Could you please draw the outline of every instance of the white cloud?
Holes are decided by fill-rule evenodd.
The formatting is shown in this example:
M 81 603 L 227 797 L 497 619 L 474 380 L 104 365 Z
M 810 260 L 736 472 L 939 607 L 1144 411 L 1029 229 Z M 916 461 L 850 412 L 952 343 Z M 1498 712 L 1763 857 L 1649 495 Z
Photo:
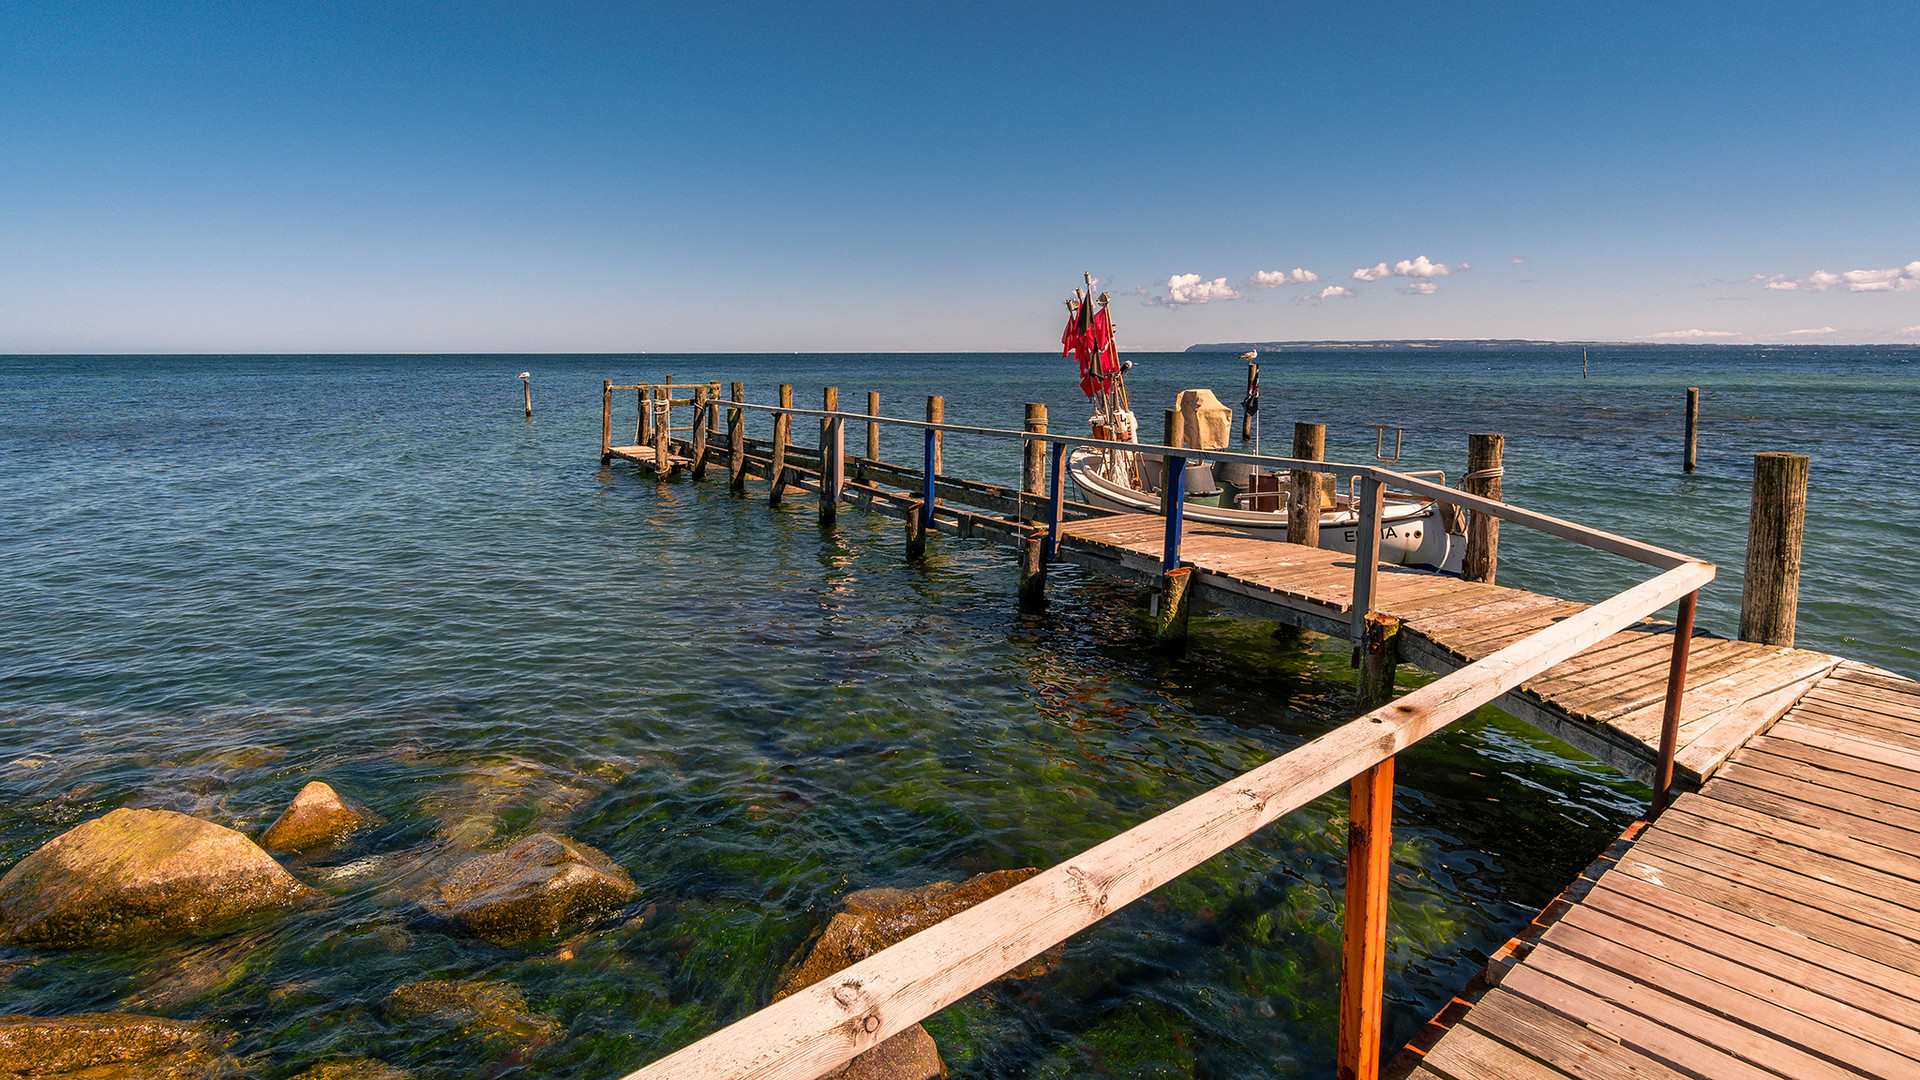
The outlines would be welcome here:
M 1899 333 L 1906 334 L 1920 334 L 1920 325 L 1907 327 L 1902 329 Z
M 1819 269 L 1804 278 L 1795 278 L 1782 274 L 1756 274 L 1748 280 L 1766 289 L 1780 291 L 1825 291 L 1842 287 L 1851 292 L 1882 292 L 1920 289 L 1920 261 L 1914 261 L 1902 267 L 1885 269 L 1855 270 L 1839 273 Z
M 1462 263 L 1455 267 L 1433 262 L 1424 254 L 1410 260 L 1403 259 L 1390 266 L 1384 261 L 1370 268 L 1363 267 L 1355 270 L 1351 275 L 1354 280 L 1366 282 L 1377 282 L 1391 276 L 1414 278 L 1417 284 L 1401 291 L 1417 295 L 1430 295 L 1438 291 L 1438 286 L 1432 279 L 1472 268 L 1470 264 Z
M 1272 271 L 1258 271 L 1243 282 L 1244 285 L 1255 288 L 1268 289 L 1290 284 L 1303 284 L 1319 282 L 1320 278 L 1316 273 L 1296 267 L 1291 271 L 1278 270 Z
M 1837 333 L 1836 329 L 1827 325 L 1822 327 L 1791 330 L 1786 333 L 1790 336 L 1827 335 Z
M 1431 295 L 1439 291 L 1439 283 L 1428 280 L 1421 280 L 1410 283 L 1402 291 L 1410 295 Z
M 1329 285 L 1320 292 L 1318 298 L 1322 300 L 1339 297 L 1353 297 L 1357 295 L 1354 291 L 1339 285 Z
M 1527 260 L 1519 257 L 1515 257 L 1508 260 L 1511 265 L 1523 265 Z
M 1433 264 L 1426 255 L 1422 255 L 1413 260 L 1401 260 L 1393 266 L 1393 273 L 1397 276 L 1404 276 L 1425 279 L 1448 275 L 1452 271 L 1446 264 Z
M 1677 340 L 1692 340 L 1733 337 L 1738 336 L 1736 332 L 1724 331 L 1713 331 L 1697 329 L 1664 332 L 1645 335 L 1650 339 Z
M 1357 269 L 1351 274 L 1352 279 L 1364 282 L 1375 282 L 1390 276 L 1391 272 L 1385 261 L 1372 268 L 1363 268 Z
M 1229 285 L 1223 276 L 1206 282 L 1197 274 L 1172 275 L 1164 284 L 1168 289 L 1167 294 L 1149 299 L 1148 303 L 1166 306 L 1202 304 L 1215 300 L 1232 300 L 1241 298 L 1241 293 Z

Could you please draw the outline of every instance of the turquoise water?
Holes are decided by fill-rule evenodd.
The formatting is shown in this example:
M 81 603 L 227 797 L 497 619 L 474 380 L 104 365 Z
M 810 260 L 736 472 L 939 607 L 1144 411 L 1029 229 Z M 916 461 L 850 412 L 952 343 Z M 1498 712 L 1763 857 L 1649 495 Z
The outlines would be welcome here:
M 758 1007 L 845 891 L 1055 862 L 1325 730 L 1351 714 L 1345 647 L 1290 645 L 1249 619 L 1204 619 L 1184 656 L 1150 652 L 1137 593 L 1070 568 L 1057 573 L 1045 613 L 1018 612 L 1010 552 L 944 537 L 920 566 L 903 562 L 899 523 L 851 511 L 823 531 L 810 504 L 731 498 L 720 483 L 658 483 L 598 461 L 600 380 L 739 379 L 763 402 L 786 380 L 807 405 L 828 381 L 856 406 L 872 388 L 892 415 L 919 416 L 926 393 L 946 394 L 950 421 L 1018 427 L 1022 401 L 1049 402 L 1058 429 L 1083 415 L 1070 370 L 1054 357 L 31 357 L 0 360 L 0 868 L 77 822 L 119 806 L 169 807 L 257 833 L 307 779 L 324 778 L 389 820 L 341 852 L 289 865 L 329 898 L 316 908 L 182 945 L 69 953 L 0 952 L 0 1012 L 140 1011 L 223 1022 L 264 1078 L 359 1053 L 431 1075 L 617 1076 Z M 1510 500 L 1716 560 L 1723 572 L 1702 600 L 1703 624 L 1734 630 L 1751 453 L 1791 449 L 1814 457 L 1799 643 L 1919 673 L 1918 574 L 1899 543 L 1920 511 L 1910 478 L 1915 352 L 1673 350 L 1566 356 L 1347 354 L 1262 358 L 1268 417 L 1328 422 L 1330 458 L 1370 456 L 1373 422 L 1406 426 L 1405 464 L 1459 470 L 1468 431 L 1504 431 Z M 980 993 L 928 1022 L 957 1076 L 1321 1076 L 1331 1072 L 1345 800 L 1326 798 L 1068 944 L 1068 962 L 1049 977 Z M 1639 811 L 1645 790 L 1488 710 L 1404 756 L 1398 796 L 1390 1038 L 1404 1038 Z M 509 950 L 440 932 L 411 909 L 405 882 L 433 853 L 495 846 L 546 827 L 605 850 L 642 884 L 638 901 L 569 939 Z M 380 1002 L 395 986 L 427 977 L 510 982 L 564 1034 L 536 1047 L 386 1015 Z M 1638 576 L 1633 567 L 1507 530 L 1501 581 L 1594 600 Z M 1245 367 L 1230 356 L 1137 356 L 1130 380 L 1143 407 L 1193 385 L 1236 399 Z M 953 440 L 950 471 L 1011 481 L 1018 464 L 1004 447 Z M 1703 389 L 1701 472 L 1679 473 L 1681 407 L 1689 384 Z M 522 419 L 518 371 L 533 371 L 536 417 Z M 910 437 L 887 435 L 883 456 L 912 461 Z

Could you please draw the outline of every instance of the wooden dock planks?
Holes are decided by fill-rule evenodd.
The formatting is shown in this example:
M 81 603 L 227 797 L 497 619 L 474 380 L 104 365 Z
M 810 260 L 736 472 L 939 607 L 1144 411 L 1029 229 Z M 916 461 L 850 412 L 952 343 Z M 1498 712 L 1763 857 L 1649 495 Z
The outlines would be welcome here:
M 1657 754 L 1672 644 L 1672 626 L 1645 624 L 1621 633 L 1532 680 L 1500 703 L 1560 736 L 1631 774 L 1648 779 Z M 1834 657 L 1696 634 L 1691 647 L 1675 778 L 1681 787 L 1696 788 L 1740 746 L 1768 727 L 1839 663 Z M 1181 545 L 1182 562 L 1195 568 L 1202 600 L 1319 629 L 1338 628 L 1352 609 L 1353 556 L 1281 542 L 1188 521 Z M 1585 608 L 1577 602 L 1405 568 L 1380 568 L 1377 610 L 1400 618 L 1409 661 L 1442 671 L 1465 666 Z M 1135 514 L 1064 524 L 1062 546 L 1081 564 L 1119 568 L 1138 578 L 1157 574 L 1165 528 L 1162 517 Z
M 1726 769 L 1642 831 L 1613 867 L 1505 973 L 1422 1054 L 1404 1055 L 1393 1073 L 1435 1080 L 1692 1076 L 1703 1080 L 1920 1076 L 1920 811 L 1920 685 L 1848 661 L 1823 674 L 1779 723 L 1734 754 Z

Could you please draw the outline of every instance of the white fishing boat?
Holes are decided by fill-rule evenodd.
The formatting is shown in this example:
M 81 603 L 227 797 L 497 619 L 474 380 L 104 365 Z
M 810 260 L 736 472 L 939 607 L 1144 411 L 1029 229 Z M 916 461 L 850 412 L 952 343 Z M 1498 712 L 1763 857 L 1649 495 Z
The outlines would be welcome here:
M 1289 471 L 1236 462 L 1208 462 L 1207 451 L 1226 451 L 1233 413 L 1208 389 L 1181 391 L 1172 406 L 1181 414 L 1182 447 L 1187 449 L 1182 510 L 1185 520 L 1282 537 L 1288 529 Z M 1090 421 L 1092 437 L 1106 442 L 1138 443 L 1136 418 L 1131 409 L 1124 377 L 1131 365 L 1118 362 L 1106 294 L 1093 298 L 1090 278 L 1085 292 L 1076 289 L 1063 339 L 1064 353 L 1078 354 L 1082 386 L 1095 410 Z M 1084 503 L 1122 513 L 1160 513 L 1164 457 L 1115 447 L 1076 447 L 1068 457 L 1068 471 Z M 1380 557 L 1382 562 L 1458 573 L 1465 549 L 1464 524 L 1448 527 L 1457 516 L 1433 501 L 1387 493 L 1381 525 Z M 1321 483 L 1310 503 L 1319 507 L 1319 547 L 1351 553 L 1355 549 L 1359 524 L 1357 478 L 1350 478 L 1347 491 L 1339 492 L 1335 477 L 1316 473 Z M 1407 474 L 1446 483 L 1443 471 L 1421 470 Z M 1257 400 L 1257 391 L 1250 387 L 1249 400 Z

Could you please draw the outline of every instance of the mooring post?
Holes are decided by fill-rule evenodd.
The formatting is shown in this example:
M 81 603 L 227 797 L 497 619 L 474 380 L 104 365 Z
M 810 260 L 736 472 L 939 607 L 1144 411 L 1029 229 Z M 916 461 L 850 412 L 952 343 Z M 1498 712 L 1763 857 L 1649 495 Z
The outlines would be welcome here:
M 866 426 L 866 452 L 859 474 L 864 481 L 868 476 L 867 464 L 878 462 L 879 454 L 880 424 L 870 419 Z M 867 416 L 876 418 L 879 414 L 879 392 L 869 391 L 867 395 Z
M 1795 635 L 1810 458 L 1801 454 L 1764 453 L 1755 455 L 1739 639 L 1769 645 L 1792 647 Z
M 1184 447 L 1184 422 L 1182 413 L 1175 409 L 1168 409 L 1164 411 L 1163 430 L 1163 445 L 1172 448 Z M 1168 491 L 1174 482 L 1172 478 L 1173 469 L 1171 456 L 1164 456 L 1162 462 L 1162 471 L 1159 494 L 1159 508 L 1164 516 L 1169 513 Z M 1184 474 L 1180 479 L 1183 485 Z
M 932 508 L 937 504 L 935 478 L 943 468 L 943 433 L 929 429 L 931 451 L 927 461 L 927 494 L 928 506 L 926 512 L 929 523 L 932 519 Z M 944 424 L 944 397 L 931 394 L 927 399 L 926 419 L 929 424 Z
M 601 379 L 601 466 L 612 461 L 612 379 Z
M 1064 509 L 1065 465 L 1066 443 L 1055 442 L 1050 445 L 1050 469 L 1049 502 L 1047 514 L 1047 534 L 1042 556 L 1046 562 L 1057 561 L 1060 532 Z
M 1290 471 L 1289 488 L 1287 502 L 1288 542 L 1313 547 L 1318 546 L 1321 505 L 1322 473 L 1295 468 Z M 1325 424 L 1295 422 L 1291 457 L 1302 460 L 1323 461 L 1325 446 Z
M 819 435 L 820 477 L 819 519 L 822 524 L 830 524 L 835 521 L 843 484 L 844 455 L 843 422 L 839 416 L 822 418 Z M 838 413 L 838 400 L 837 387 L 824 387 L 823 392 L 822 411 Z
M 1700 395 L 1698 387 L 1688 387 L 1686 397 L 1684 471 L 1689 474 L 1695 472 L 1697 463 L 1697 439 L 1699 399 Z
M 1175 650 L 1185 645 L 1188 631 L 1193 568 L 1179 567 L 1162 574 L 1158 593 L 1154 598 L 1153 612 L 1155 641 L 1158 646 Z
M 911 562 L 922 558 L 926 552 L 927 519 L 922 513 L 923 505 L 917 501 L 909 504 L 908 513 L 905 519 L 906 537 L 906 559 Z
M 744 388 L 741 382 L 733 382 L 730 387 L 730 400 L 736 404 L 728 412 L 729 460 L 729 487 L 732 492 L 743 492 L 746 485 L 746 470 L 744 409 L 737 406 L 744 401 Z
M 1360 491 L 1356 532 L 1354 579 L 1351 612 L 1351 635 L 1357 645 L 1364 640 L 1366 617 L 1372 613 L 1377 594 L 1378 568 L 1384 501 L 1384 485 L 1369 473 L 1363 477 Z
M 1029 440 L 1024 443 L 1022 485 L 1022 506 L 1019 518 L 1030 520 L 1038 516 L 1039 500 L 1042 495 L 1045 481 L 1045 465 L 1046 445 L 1043 441 Z M 1025 407 L 1024 430 L 1030 434 L 1045 434 L 1047 430 L 1047 406 L 1039 403 L 1027 403 Z M 1030 513 L 1026 508 L 1028 495 L 1033 498 L 1033 509 Z
M 768 477 L 769 481 L 769 503 L 776 506 L 781 503 L 785 485 L 786 460 L 791 428 L 791 415 L 785 412 L 776 412 L 774 416 L 774 431 Z M 779 408 L 790 409 L 793 405 L 793 388 L 791 384 L 780 384 L 778 394 Z
M 1502 500 L 1503 450 L 1505 436 L 1498 434 L 1471 434 L 1469 442 L 1467 473 L 1462 479 L 1462 488 L 1470 493 L 1498 501 Z M 1462 566 L 1462 576 L 1464 580 L 1492 584 L 1496 581 L 1499 523 L 1496 517 L 1475 509 L 1469 516 L 1467 544 Z
M 930 528 L 933 522 L 936 503 L 936 479 L 940 454 L 940 432 L 933 428 L 926 428 L 924 434 L 924 475 L 923 498 L 920 509 L 923 525 Z M 930 399 L 929 412 L 934 412 L 932 401 L 938 399 Z
M 1359 671 L 1356 696 L 1359 712 L 1366 713 L 1385 704 L 1393 698 L 1398 657 L 1399 619 L 1377 612 L 1369 612 L 1364 617 L 1362 635 L 1355 657 Z
M 1670 660 L 1669 678 L 1666 692 L 1651 814 L 1655 817 L 1670 804 L 1678 736 L 1698 594 L 1698 589 L 1683 597 L 1679 603 Z
M 523 382 L 523 388 L 525 400 L 525 416 L 530 418 L 532 414 L 530 384 L 530 372 L 523 372 L 519 376 Z
M 645 384 L 636 387 L 636 423 L 635 446 L 640 447 L 652 445 L 650 400 L 652 396 L 652 386 Z
M 655 388 L 657 410 L 653 434 L 654 440 L 656 470 L 661 479 L 669 476 L 669 445 L 671 437 L 672 423 L 671 386 Z
M 1168 456 L 1167 461 L 1167 479 L 1163 486 L 1163 504 L 1166 508 L 1164 516 L 1163 549 L 1162 561 L 1163 573 L 1170 572 L 1180 566 L 1179 548 L 1184 516 L 1184 476 L 1186 460 L 1183 456 Z
M 1377 1080 L 1380 1066 L 1394 778 L 1394 758 L 1389 758 L 1354 778 L 1350 784 L 1349 833 L 1340 998 L 1340 1019 L 1337 1073 L 1338 1080 Z
M 1254 410 L 1258 408 L 1257 398 L 1250 397 L 1243 407 L 1243 418 L 1241 438 L 1243 442 L 1251 439 L 1255 414 Z M 1250 389 L 1257 387 L 1258 371 L 1258 363 L 1248 362 L 1248 385 Z
M 705 476 L 706 452 L 708 438 L 709 416 L 708 388 L 704 386 L 695 388 L 693 429 L 691 437 L 692 479 L 699 480 Z

